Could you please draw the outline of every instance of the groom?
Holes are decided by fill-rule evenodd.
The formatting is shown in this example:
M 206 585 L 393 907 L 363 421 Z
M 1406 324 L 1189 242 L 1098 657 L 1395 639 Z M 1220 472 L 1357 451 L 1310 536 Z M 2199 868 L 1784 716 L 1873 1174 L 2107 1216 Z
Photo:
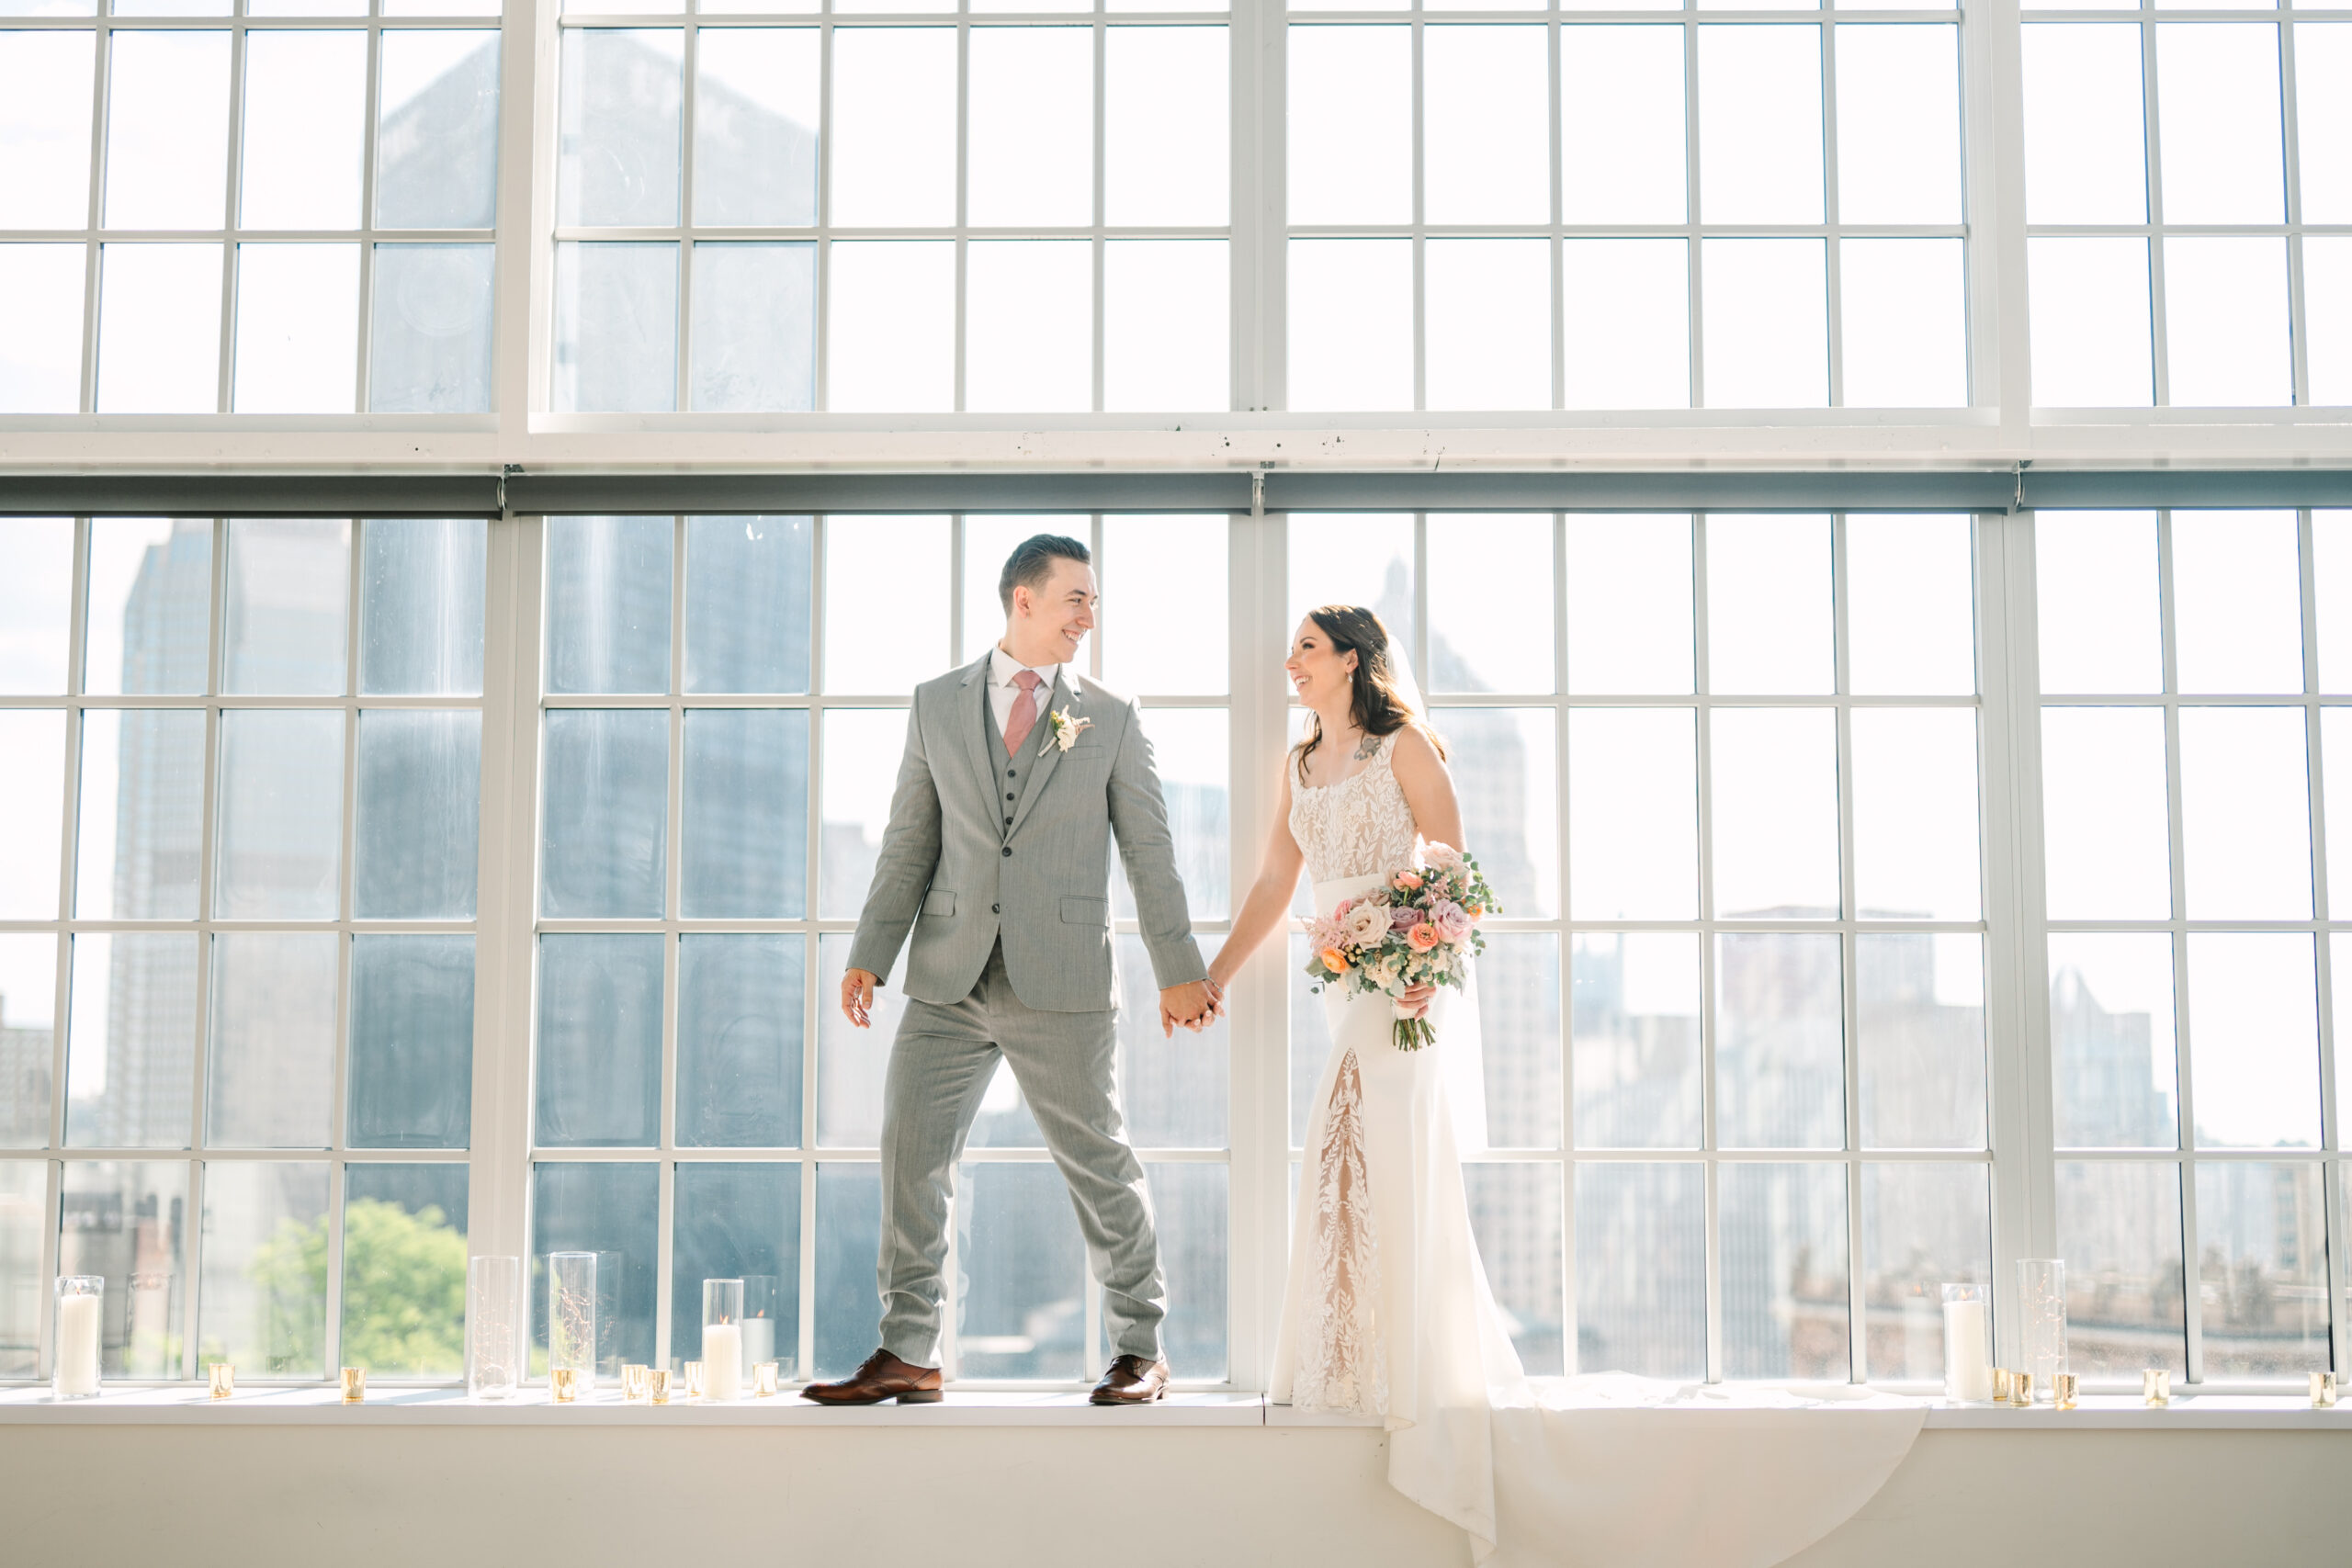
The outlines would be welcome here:
M 1016 547 L 999 579 L 1006 633 L 986 658 L 917 687 L 888 825 L 842 985 L 841 1007 L 854 1027 L 868 1028 L 874 992 L 912 931 L 904 987 L 909 999 L 888 1066 L 880 1156 L 885 1201 L 877 1270 L 883 1306 L 880 1348 L 847 1380 L 808 1385 L 803 1396 L 822 1404 L 926 1403 L 942 1397 L 938 1360 L 947 1222 L 955 1168 L 1000 1055 L 1009 1063 L 1068 1186 L 1104 1300 L 1104 1325 L 1117 1354 L 1091 1397 L 1095 1404 L 1145 1404 L 1163 1396 L 1170 1372 L 1159 1346 L 1166 1303 L 1150 1207 L 1139 1162 L 1124 1138 L 1114 1076 L 1114 981 L 1109 894 L 1109 840 L 1115 832 L 1159 992 L 1162 1030 L 1204 1027 L 1221 1009 L 1193 937 L 1159 782 L 1138 708 L 1071 669 L 1098 598 L 1087 547 L 1072 538 L 1041 534 Z

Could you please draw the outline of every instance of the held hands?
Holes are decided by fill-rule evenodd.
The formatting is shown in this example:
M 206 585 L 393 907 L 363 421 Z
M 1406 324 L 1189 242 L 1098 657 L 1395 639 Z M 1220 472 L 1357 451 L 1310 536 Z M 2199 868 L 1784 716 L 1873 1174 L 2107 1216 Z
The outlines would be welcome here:
M 841 988 L 841 1009 L 848 1021 L 854 1028 L 865 1029 L 871 1027 L 870 1011 L 878 977 L 862 969 L 851 968 L 845 971 Z
M 1172 1037 L 1174 1027 L 1180 1024 L 1196 1033 L 1222 1016 L 1224 990 L 1213 979 L 1204 979 L 1161 990 L 1159 994 L 1159 1010 L 1164 1037 Z

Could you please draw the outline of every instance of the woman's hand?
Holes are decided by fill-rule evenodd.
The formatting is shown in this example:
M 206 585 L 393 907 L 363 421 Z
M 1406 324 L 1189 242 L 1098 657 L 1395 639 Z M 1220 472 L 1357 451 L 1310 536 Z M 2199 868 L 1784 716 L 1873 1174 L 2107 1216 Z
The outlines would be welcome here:
M 1396 998 L 1396 1007 L 1405 1017 L 1417 1019 L 1426 1016 L 1436 991 L 1435 986 L 1424 985 L 1408 988 Z

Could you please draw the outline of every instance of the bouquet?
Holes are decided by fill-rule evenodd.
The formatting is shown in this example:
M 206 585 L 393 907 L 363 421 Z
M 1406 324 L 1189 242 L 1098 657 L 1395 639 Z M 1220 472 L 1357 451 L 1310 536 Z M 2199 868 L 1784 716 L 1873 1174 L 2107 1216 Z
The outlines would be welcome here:
M 1490 888 L 1474 858 L 1445 845 L 1427 844 L 1419 863 L 1389 873 L 1383 886 L 1340 904 L 1328 915 L 1316 918 L 1309 928 L 1314 956 L 1306 968 L 1314 990 L 1339 984 L 1353 994 L 1385 993 L 1393 998 L 1418 986 L 1464 986 L 1470 957 L 1483 952 L 1485 942 L 1478 926 L 1498 908 Z M 1395 1005 L 1395 1043 L 1399 1050 L 1415 1050 L 1434 1043 L 1436 1035 L 1429 1019 L 1408 1017 L 1399 1002 Z

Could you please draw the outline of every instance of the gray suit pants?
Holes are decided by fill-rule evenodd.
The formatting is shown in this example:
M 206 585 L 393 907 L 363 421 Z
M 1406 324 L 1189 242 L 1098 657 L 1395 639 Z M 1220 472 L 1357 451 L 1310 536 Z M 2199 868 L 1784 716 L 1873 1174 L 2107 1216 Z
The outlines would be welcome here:
M 937 1366 L 949 1213 L 956 1167 L 1000 1055 L 1009 1064 L 1069 1190 L 1094 1276 L 1104 1290 L 1104 1326 L 1114 1352 L 1158 1359 L 1166 1303 L 1151 1208 L 1140 1164 L 1125 1141 L 1116 1089 L 1114 1011 L 1042 1012 L 1023 1005 L 1009 983 L 1000 945 L 969 996 L 949 1007 L 910 998 L 887 1067 L 880 1175 L 885 1197 L 877 1269 L 882 1303 L 881 1348 L 917 1366 Z

